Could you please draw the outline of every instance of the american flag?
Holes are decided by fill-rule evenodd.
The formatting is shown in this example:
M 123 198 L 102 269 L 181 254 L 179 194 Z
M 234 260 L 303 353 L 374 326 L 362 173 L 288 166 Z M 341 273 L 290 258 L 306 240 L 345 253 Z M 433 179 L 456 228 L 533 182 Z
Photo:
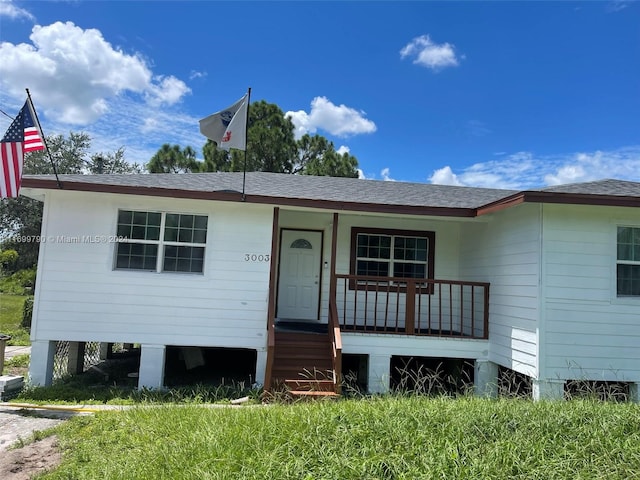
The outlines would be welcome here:
M 34 121 L 35 115 L 28 99 L 0 142 L 1 159 L 0 164 L 0 198 L 18 197 L 22 176 L 24 153 L 41 150 L 45 148 L 42 135 Z

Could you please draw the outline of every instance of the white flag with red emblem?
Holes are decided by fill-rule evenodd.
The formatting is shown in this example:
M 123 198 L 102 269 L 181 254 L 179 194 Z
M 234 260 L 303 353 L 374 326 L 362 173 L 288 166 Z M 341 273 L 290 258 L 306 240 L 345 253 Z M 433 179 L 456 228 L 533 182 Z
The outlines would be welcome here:
M 242 150 L 246 150 L 246 129 L 248 105 L 248 94 L 245 94 L 243 97 L 231 106 L 223 110 L 213 114 L 199 121 L 200 131 L 204 136 L 216 143 L 219 149 L 228 150 L 232 148 Z

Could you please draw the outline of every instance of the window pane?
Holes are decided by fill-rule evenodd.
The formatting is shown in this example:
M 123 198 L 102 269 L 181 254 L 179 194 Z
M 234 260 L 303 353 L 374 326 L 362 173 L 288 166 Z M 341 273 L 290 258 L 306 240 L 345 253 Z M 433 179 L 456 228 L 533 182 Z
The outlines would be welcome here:
M 174 272 L 176 271 L 177 259 L 175 258 L 169 258 L 165 256 L 164 264 L 163 267 L 163 271 L 170 271 Z
M 631 260 L 632 258 L 632 247 L 631 245 L 623 244 L 618 244 L 617 251 L 617 259 L 620 260 Z
M 129 238 L 131 234 L 131 227 L 128 225 L 123 225 L 119 224 L 117 228 L 117 235 L 120 237 L 125 237 Z
M 640 296 L 640 265 L 623 265 L 617 265 L 617 294 L 623 296 Z
M 151 212 L 149 213 L 148 214 L 148 225 L 150 226 L 154 226 L 159 227 L 161 224 L 161 214 L 156 212 Z
M 159 240 L 159 228 L 161 215 L 158 213 L 152 213 L 133 211 L 119 211 L 118 216 L 118 221 L 117 232 L 118 236 L 141 240 Z
M 146 230 L 146 239 L 149 240 L 159 240 L 160 234 L 160 227 L 154 226 L 148 226 Z
M 147 223 L 147 213 L 145 212 L 133 212 L 133 224 L 140 225 L 146 225 Z
M 164 240 L 167 241 L 177 241 L 178 237 L 178 229 L 176 228 L 165 228 L 165 233 Z
M 626 227 L 618 227 L 617 234 L 617 259 L 627 261 L 640 261 L 640 228 Z
M 414 237 L 395 237 L 394 246 L 394 259 L 399 260 L 417 260 L 426 261 L 427 253 L 426 248 L 427 240 Z
M 179 225 L 179 215 L 177 214 L 167 214 L 166 217 L 165 222 L 165 226 L 168 227 L 178 227 Z
M 203 270 L 204 247 L 167 246 L 165 249 L 165 256 L 163 266 L 163 271 L 184 272 L 201 273 Z
M 119 243 L 117 248 L 116 261 L 116 268 L 129 269 L 134 269 L 155 270 L 157 257 L 157 246 L 154 245 L 123 243 Z
M 130 224 L 132 223 L 133 213 L 132 211 L 120 210 L 118 216 L 118 223 L 121 224 Z
M 426 264 L 410 263 L 404 263 L 396 262 L 394 265 L 394 275 L 392 275 L 396 277 L 413 278 L 426 278 Z
M 632 243 L 633 236 L 632 233 L 632 228 L 630 227 L 618 227 L 617 236 L 617 240 L 619 244 L 624 243 L 628 244 Z
M 207 230 L 207 216 L 203 216 L 199 215 L 201 216 L 195 216 L 195 222 L 194 227 L 197 229 L 203 230 Z
M 389 263 L 385 262 L 362 260 L 357 260 L 357 270 L 355 274 L 365 276 L 372 276 L 389 277 Z
M 195 230 L 194 233 L 193 238 L 193 242 L 196 243 L 206 243 L 206 230 Z
M 131 236 L 130 238 L 134 239 L 138 239 L 142 240 L 146 239 L 146 229 L 144 226 L 134 225 L 131 230 Z
M 358 234 L 357 244 L 358 246 L 357 257 L 386 259 L 390 258 L 390 237 L 386 236 L 363 234 Z
M 181 215 L 180 218 L 180 227 L 183 228 L 188 229 L 192 229 L 194 224 L 194 216 L 192 215 Z
M 192 243 L 193 235 L 193 231 L 180 228 L 178 236 L 178 240 L 179 242 L 188 243 Z
M 311 244 L 308 240 L 304 239 L 298 239 L 296 240 L 291 243 L 290 248 L 303 249 L 311 249 L 313 248 Z

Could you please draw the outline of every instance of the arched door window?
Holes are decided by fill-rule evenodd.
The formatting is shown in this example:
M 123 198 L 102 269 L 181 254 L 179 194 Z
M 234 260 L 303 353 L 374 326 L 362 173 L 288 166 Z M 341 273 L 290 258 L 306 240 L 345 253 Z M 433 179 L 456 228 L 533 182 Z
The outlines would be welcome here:
M 313 248 L 311 244 L 308 240 L 304 239 L 296 239 L 291 243 L 290 248 L 303 249 L 311 249 Z

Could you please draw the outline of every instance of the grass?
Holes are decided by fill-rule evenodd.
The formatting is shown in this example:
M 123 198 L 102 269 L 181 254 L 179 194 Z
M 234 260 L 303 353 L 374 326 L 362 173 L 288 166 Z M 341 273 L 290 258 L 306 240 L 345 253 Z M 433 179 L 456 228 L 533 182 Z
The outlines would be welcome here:
M 11 295 L 0 293 L 0 334 L 10 335 L 13 338 L 7 343 L 10 345 L 30 345 L 29 332 L 21 327 L 24 303 L 27 297 L 22 295 Z
M 26 377 L 28 374 L 28 370 L 30 359 L 30 354 L 22 354 L 9 359 L 5 359 L 3 371 L 0 374 L 7 375 L 16 375 Z
M 140 407 L 127 411 L 101 413 L 92 418 L 78 417 L 56 429 L 65 454 L 62 465 L 43 479 L 118 479 L 125 478 L 148 479 L 428 479 L 434 478 L 471 479 L 527 479 L 594 478 L 631 479 L 640 477 L 640 409 L 635 404 L 582 401 L 533 403 L 525 400 L 484 400 L 465 396 L 458 399 L 386 396 L 372 399 L 215 409 L 192 405 L 150 408 Z

